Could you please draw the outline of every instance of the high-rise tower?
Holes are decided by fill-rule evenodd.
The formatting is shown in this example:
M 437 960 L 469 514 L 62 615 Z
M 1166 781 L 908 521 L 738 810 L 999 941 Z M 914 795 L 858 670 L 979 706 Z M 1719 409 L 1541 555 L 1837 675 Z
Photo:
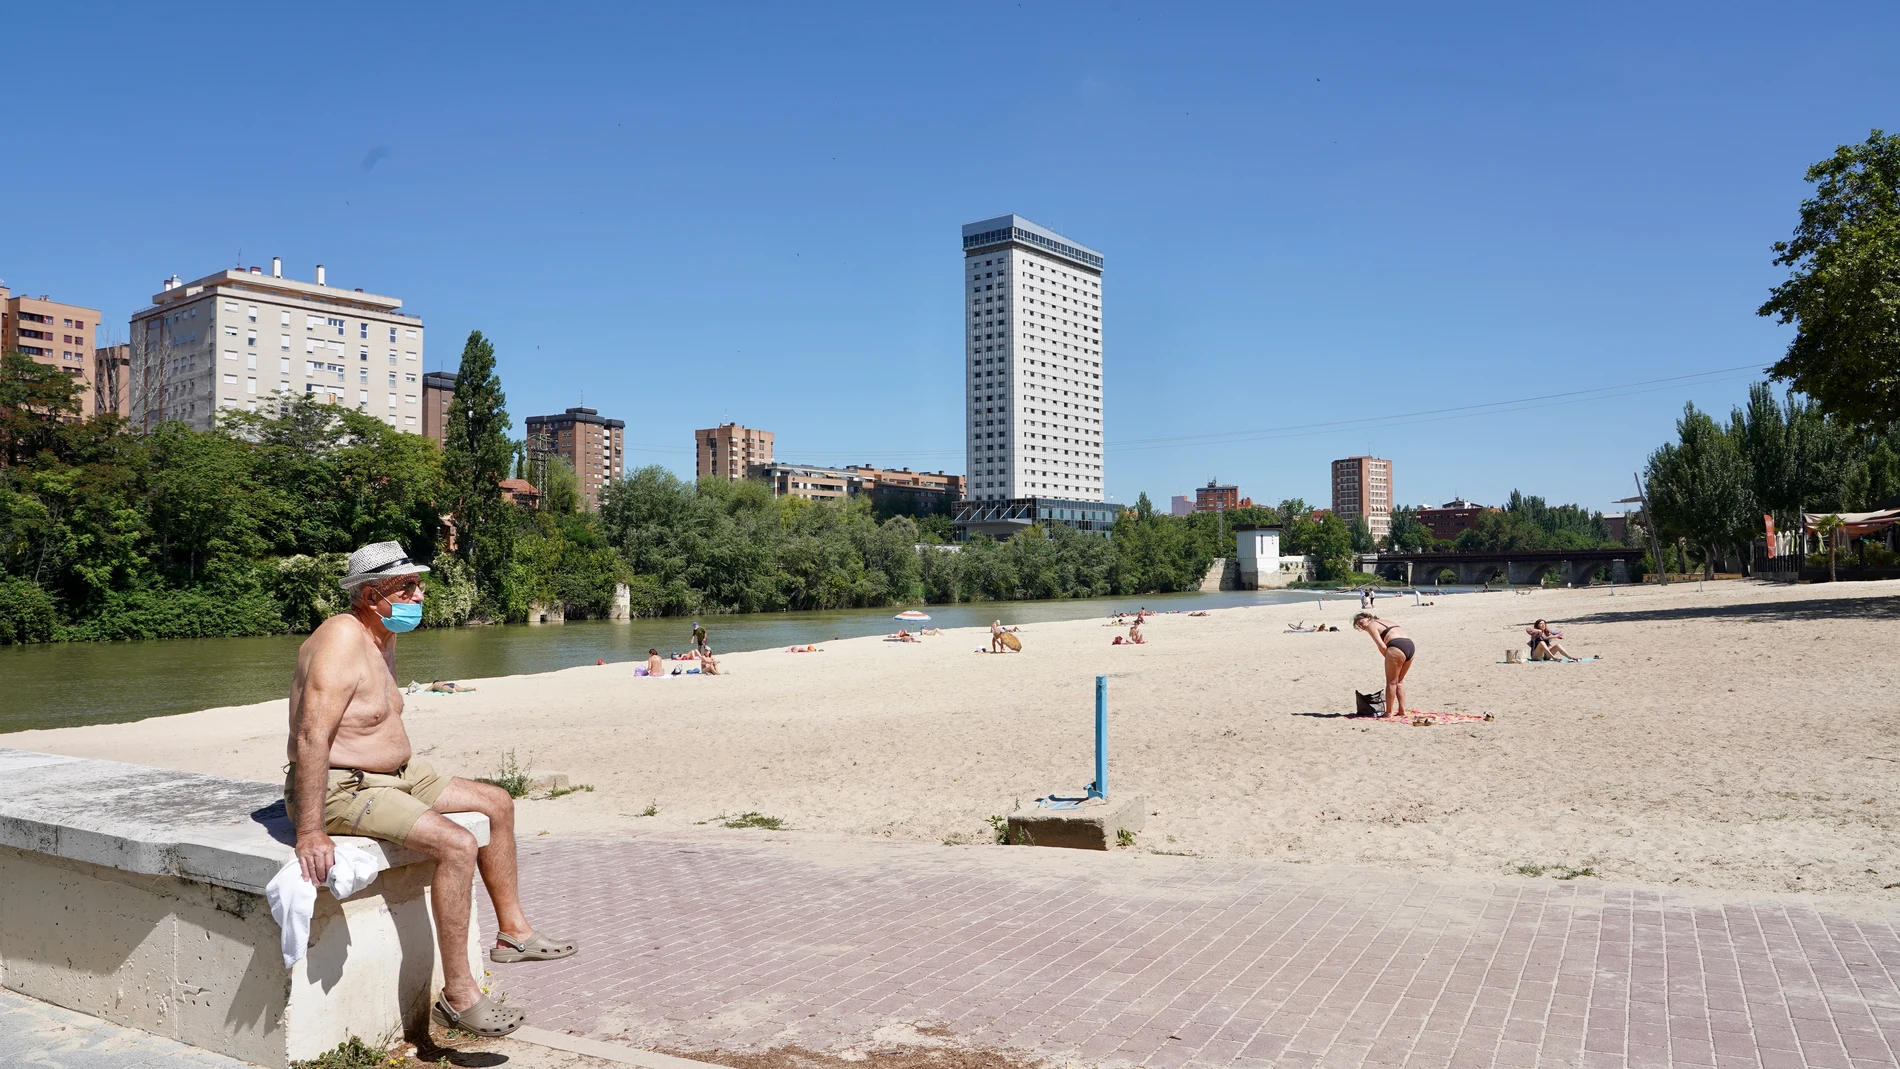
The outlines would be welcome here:
M 967 499 L 975 503 L 1024 500 L 1104 502 L 1101 254 L 1018 216 L 1010 215 L 963 226 L 966 339 Z

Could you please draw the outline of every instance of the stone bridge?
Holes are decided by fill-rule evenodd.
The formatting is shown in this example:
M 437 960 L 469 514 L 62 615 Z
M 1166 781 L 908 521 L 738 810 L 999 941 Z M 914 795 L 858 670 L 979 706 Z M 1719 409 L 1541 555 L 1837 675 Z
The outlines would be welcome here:
M 1625 548 L 1603 549 L 1361 554 L 1356 558 L 1360 569 L 1414 585 L 1429 585 L 1445 581 L 1448 574 L 1451 582 L 1463 585 L 1481 585 L 1492 582 L 1506 582 L 1519 585 L 1539 585 L 1547 574 L 1554 573 L 1573 586 L 1589 586 L 1599 569 L 1606 569 L 1612 582 L 1629 582 L 1628 561 L 1641 559 L 1641 550 Z

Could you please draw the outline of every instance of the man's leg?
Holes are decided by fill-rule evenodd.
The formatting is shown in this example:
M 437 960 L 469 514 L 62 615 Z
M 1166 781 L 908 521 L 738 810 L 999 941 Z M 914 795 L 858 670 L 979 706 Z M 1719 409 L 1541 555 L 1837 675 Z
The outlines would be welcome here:
M 436 813 L 477 811 L 488 817 L 490 825 L 490 842 L 477 853 L 476 863 L 495 910 L 500 932 L 520 941 L 535 934 L 521 910 L 517 873 L 514 800 L 502 788 L 457 777 L 431 806 Z
M 472 903 L 471 886 L 477 862 L 477 843 L 472 833 L 435 812 L 422 813 L 403 844 L 435 860 L 436 866 L 430 894 L 444 975 L 444 995 L 450 1006 L 458 1011 L 467 1009 L 481 998 L 481 990 L 468 965 L 467 945 Z

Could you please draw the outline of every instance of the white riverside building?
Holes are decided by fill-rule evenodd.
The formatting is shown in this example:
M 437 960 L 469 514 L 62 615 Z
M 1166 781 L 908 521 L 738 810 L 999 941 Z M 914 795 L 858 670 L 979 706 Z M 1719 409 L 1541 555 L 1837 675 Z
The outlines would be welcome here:
M 1061 522 L 1085 531 L 1102 532 L 1112 525 L 1115 507 L 1105 505 L 1103 449 L 1102 254 L 1019 216 L 1009 215 L 962 226 L 966 338 L 967 500 L 959 504 L 956 519 L 961 534 L 984 533 L 1002 537 L 1033 522 Z

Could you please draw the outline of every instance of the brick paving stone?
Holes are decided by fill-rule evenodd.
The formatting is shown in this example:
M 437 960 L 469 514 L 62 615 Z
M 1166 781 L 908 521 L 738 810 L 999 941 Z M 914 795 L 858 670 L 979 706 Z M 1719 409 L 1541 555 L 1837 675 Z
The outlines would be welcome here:
M 522 846 L 523 893 L 536 924 L 584 943 L 575 960 L 495 968 L 503 987 L 536 1025 L 622 1042 L 689 1050 L 755 1050 L 790 1044 L 835 1051 L 890 1044 L 905 1026 L 943 1028 L 965 1039 L 1083 1065 L 1150 1069 L 1360 1067 L 1814 1067 L 1900 1066 L 1900 911 L 1806 899 L 1520 879 L 1456 879 L 1273 863 L 986 847 L 945 847 L 779 836 L 654 833 L 609 840 L 542 840 Z

